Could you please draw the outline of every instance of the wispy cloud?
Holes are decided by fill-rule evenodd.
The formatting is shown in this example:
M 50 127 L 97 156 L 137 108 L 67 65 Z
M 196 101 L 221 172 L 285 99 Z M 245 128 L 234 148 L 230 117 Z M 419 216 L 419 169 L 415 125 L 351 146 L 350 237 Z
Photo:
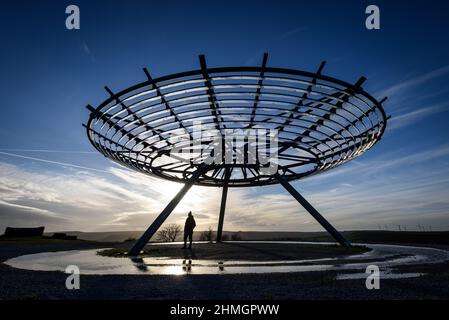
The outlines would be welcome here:
M 298 27 L 287 31 L 279 36 L 279 39 L 282 40 L 286 39 L 294 35 L 303 31 L 307 30 L 307 28 L 305 27 Z
M 0 154 L 8 156 L 13 157 L 31 160 L 48 163 L 67 167 L 71 167 L 79 169 L 83 169 L 100 172 L 107 172 L 107 171 L 100 169 L 83 166 L 78 165 L 69 163 L 56 161 L 45 159 L 17 154 L 13 153 L 0 151 Z
M 423 120 L 424 118 L 449 110 L 449 103 L 445 102 L 407 112 L 392 117 L 390 121 L 388 126 L 388 130 L 390 131 L 402 128 Z
M 4 201 L 0 200 L 0 206 L 5 206 L 26 211 L 31 211 L 31 212 L 40 214 L 48 216 L 54 217 L 57 216 L 53 213 L 47 210 L 41 209 L 34 207 L 22 205 L 11 203 Z
M 86 42 L 87 41 L 82 41 L 82 48 L 85 54 L 90 55 L 91 55 L 91 51 L 89 47 Z
M 73 169 L 56 173 L 52 170 L 32 170 L 10 164 L 0 163 L 0 198 L 4 201 L 3 206 L 15 207 L 15 211 L 23 209 L 24 214 L 30 215 L 37 219 L 41 217 L 32 213 L 42 213 L 70 221 L 69 227 L 65 224 L 48 224 L 53 229 L 71 229 L 96 230 L 105 225 L 107 230 L 142 229 L 150 223 L 178 191 L 182 185 L 149 177 L 142 174 L 119 168 L 113 167 L 106 169 L 107 173 L 92 171 L 82 171 Z M 170 221 L 181 223 L 185 215 L 179 216 L 192 208 L 200 206 L 196 211 L 204 217 L 198 219 L 199 225 L 205 228 L 212 222 L 206 218 L 212 213 L 218 212 L 219 192 L 211 192 L 210 188 L 202 188 L 196 187 L 191 190 L 188 195 L 176 209 Z M 0 227 L 4 227 L 8 224 L 14 224 L 16 214 L 0 220 Z
M 4 148 L 0 148 L 0 151 L 7 152 L 21 152 L 40 153 L 60 153 L 79 154 L 93 154 L 98 155 L 98 152 L 90 151 L 81 151 L 67 150 L 63 150 L 43 149 L 16 149 Z
M 394 85 L 384 90 L 375 96 L 393 96 L 402 91 L 416 87 L 416 86 L 445 75 L 449 73 L 449 65 L 444 66 L 420 75 L 413 77 L 401 82 Z
M 2 217 L 0 227 L 12 224 L 20 225 L 33 223 L 44 224 L 54 230 L 78 229 L 87 231 L 110 230 L 142 230 L 152 222 L 182 186 L 178 184 L 146 176 L 126 169 L 111 167 L 107 169 L 108 173 L 73 169 L 55 174 L 52 170 L 35 170 L 31 167 L 21 167 L 0 162 L 0 192 Z M 449 228 L 449 199 L 446 194 L 449 187 L 449 145 L 425 148 L 421 152 L 413 153 L 406 149 L 384 154 L 379 157 L 355 161 L 341 167 L 294 184 L 320 212 L 339 228 L 348 229 L 375 228 L 379 224 L 403 224 L 407 225 L 428 224 L 442 229 Z M 229 189 L 225 220 L 225 230 L 317 231 L 322 229 L 298 203 L 284 190 L 278 186 L 261 188 Z M 186 212 L 192 210 L 196 216 L 199 230 L 203 230 L 210 226 L 216 227 L 222 189 L 194 186 L 166 222 L 183 224 Z M 428 163 L 442 162 L 437 168 L 429 167 Z
M 375 158 L 365 159 L 362 161 L 354 160 L 341 166 L 311 177 L 307 179 L 307 183 L 322 183 L 322 181 L 328 181 L 331 179 L 338 179 L 345 176 L 349 177 L 348 182 L 352 176 L 356 176 L 360 178 L 367 179 L 381 172 L 385 174 L 394 174 L 401 171 L 401 169 L 415 165 L 425 165 L 429 162 L 438 159 L 446 159 L 449 154 L 449 144 L 423 148 L 422 152 L 414 152 L 409 148 L 405 148 L 383 154 Z
M 269 39 L 268 38 L 264 48 L 259 50 L 257 53 L 251 56 L 246 60 L 245 65 L 253 65 L 258 63 L 263 55 L 263 53 L 269 51 L 269 48 L 275 45 L 278 41 L 283 41 L 303 31 L 307 30 L 307 27 L 301 26 L 303 27 L 296 27 L 288 30 Z
M 449 64 L 428 72 L 408 78 L 377 93 L 374 95 L 379 97 L 388 96 L 389 102 L 386 107 L 392 117 L 389 123 L 387 134 L 398 129 L 402 129 L 423 120 L 425 117 L 429 117 L 449 110 L 449 105 L 447 101 L 447 95 L 442 95 L 447 93 L 447 89 L 439 90 L 435 90 L 433 83 L 442 77 L 449 75 Z

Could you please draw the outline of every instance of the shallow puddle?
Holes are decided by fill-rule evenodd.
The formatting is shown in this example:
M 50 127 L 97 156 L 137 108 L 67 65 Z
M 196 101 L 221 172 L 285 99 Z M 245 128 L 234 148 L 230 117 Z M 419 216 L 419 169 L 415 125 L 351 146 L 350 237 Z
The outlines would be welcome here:
M 393 245 L 363 244 L 373 250 L 365 253 L 336 258 L 330 258 L 303 260 L 273 261 L 247 261 L 239 260 L 229 261 L 190 259 L 181 259 L 160 257 L 130 258 L 119 258 L 107 257 L 98 255 L 97 251 L 105 249 L 63 251 L 59 252 L 50 252 L 25 255 L 10 259 L 3 263 L 15 268 L 40 271 L 65 271 L 67 266 L 76 265 L 82 274 L 109 275 L 113 274 L 128 275 L 138 274 L 147 275 L 233 274 L 303 272 L 318 271 L 346 271 L 337 276 L 338 280 L 366 278 L 365 268 L 369 265 L 377 265 L 381 271 L 381 278 L 396 278 L 417 277 L 423 275 L 419 273 L 392 273 L 392 268 L 405 265 L 427 263 L 437 263 L 449 260 L 449 251 L 431 248 Z M 307 242 L 276 242 L 278 244 L 289 243 L 307 244 Z M 260 241 L 259 243 L 274 243 Z M 325 245 L 330 243 L 319 243 Z

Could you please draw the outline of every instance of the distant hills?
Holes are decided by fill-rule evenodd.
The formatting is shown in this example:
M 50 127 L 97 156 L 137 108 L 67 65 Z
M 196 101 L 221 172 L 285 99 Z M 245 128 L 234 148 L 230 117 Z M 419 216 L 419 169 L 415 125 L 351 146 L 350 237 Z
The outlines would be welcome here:
M 449 245 L 449 231 L 433 232 L 403 231 L 391 231 L 363 230 L 361 231 L 345 231 L 341 233 L 349 240 L 355 242 L 397 243 L 422 244 L 438 244 Z M 272 232 L 242 231 L 236 232 L 224 231 L 223 234 L 229 238 L 234 234 L 238 234 L 238 238 L 242 240 L 254 240 L 315 241 L 334 241 L 327 232 Z M 103 242 L 122 242 L 128 239 L 136 239 L 142 235 L 143 231 L 128 231 L 106 232 L 91 232 L 69 231 L 61 231 L 69 235 L 75 235 L 79 239 Z M 194 240 L 199 240 L 201 231 L 194 232 Z M 47 233 L 47 235 L 52 235 L 52 233 Z

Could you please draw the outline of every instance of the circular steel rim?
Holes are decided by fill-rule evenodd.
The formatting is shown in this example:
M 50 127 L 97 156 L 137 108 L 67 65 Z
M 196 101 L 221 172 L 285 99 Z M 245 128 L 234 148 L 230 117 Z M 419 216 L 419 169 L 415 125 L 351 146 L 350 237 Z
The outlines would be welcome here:
M 202 119 L 212 120 L 206 124 L 218 123 L 219 130 L 221 125 L 232 124 L 230 120 L 220 119 L 224 111 L 230 111 L 234 109 L 235 113 L 226 113 L 224 117 L 234 117 L 240 115 L 236 110 L 252 110 L 250 119 L 234 121 L 238 125 L 248 122 L 254 127 L 258 124 L 281 126 L 284 136 L 279 138 L 285 148 L 290 140 L 291 145 L 286 150 L 294 148 L 310 154 L 309 158 L 319 159 L 309 170 L 306 165 L 311 163 L 297 157 L 290 166 L 282 165 L 277 172 L 287 180 L 295 180 L 321 172 L 342 164 L 364 153 L 380 140 L 386 128 L 387 118 L 381 104 L 385 99 L 379 102 L 361 88 L 364 78 L 353 84 L 321 74 L 322 65 L 316 73 L 290 69 L 266 67 L 233 67 L 207 68 L 204 62 L 201 69 L 173 74 L 153 79 L 145 68 L 148 79 L 115 94 L 106 87 L 111 96 L 95 109 L 89 106 L 91 113 L 86 128 L 90 142 L 102 154 L 120 164 L 141 172 L 177 182 L 185 182 L 197 168 L 197 164 L 188 166 L 181 170 L 171 170 L 156 166 L 155 161 L 172 148 L 168 142 L 165 146 L 157 147 L 156 142 L 147 144 L 148 138 L 166 135 L 177 129 L 185 127 L 185 135 L 189 135 L 187 121 Z M 272 175 L 266 176 L 254 174 L 255 168 L 246 165 L 228 164 L 217 164 L 200 176 L 196 184 L 207 186 L 222 186 L 228 178 L 228 187 L 240 187 L 275 184 L 279 182 Z M 222 99 L 233 95 L 248 96 L 254 95 L 254 99 Z M 281 119 L 281 122 L 255 120 L 259 116 Z M 153 158 L 142 155 L 152 148 L 156 154 Z M 225 91 L 225 89 L 252 89 L 252 91 Z M 146 96 L 147 98 L 128 104 L 131 100 Z M 142 140 L 138 135 L 154 133 Z M 164 122 L 171 116 L 177 121 Z M 146 132 L 138 132 L 143 126 L 147 128 Z M 253 104 L 252 108 L 245 106 L 240 103 Z M 297 104 L 285 100 L 297 99 Z M 180 119 L 190 113 L 195 116 Z M 232 172 L 226 178 L 226 168 Z M 140 150 L 135 150 L 138 145 L 145 146 Z M 243 172 L 237 177 L 234 170 Z M 270 81 L 284 83 L 270 85 Z M 296 139 L 288 139 L 286 135 L 292 135 Z M 170 128 L 174 124 L 179 124 L 178 128 Z M 301 107 L 309 112 L 299 112 Z M 154 127 L 154 121 L 161 123 Z M 302 168 L 296 171 L 289 168 Z M 312 135 L 321 135 L 321 139 Z M 222 86 L 218 81 L 225 81 Z M 228 108 L 222 105 L 231 104 Z M 202 116 L 194 115 L 203 112 Z M 271 99 L 260 98 L 267 96 Z

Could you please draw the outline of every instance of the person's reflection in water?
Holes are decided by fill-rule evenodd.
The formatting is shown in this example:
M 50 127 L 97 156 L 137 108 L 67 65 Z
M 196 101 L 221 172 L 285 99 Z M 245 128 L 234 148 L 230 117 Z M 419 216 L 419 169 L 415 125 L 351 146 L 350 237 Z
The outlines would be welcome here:
M 184 259 L 182 263 L 182 267 L 183 271 L 187 272 L 187 273 L 191 271 L 192 260 L 191 259 L 187 260 Z

